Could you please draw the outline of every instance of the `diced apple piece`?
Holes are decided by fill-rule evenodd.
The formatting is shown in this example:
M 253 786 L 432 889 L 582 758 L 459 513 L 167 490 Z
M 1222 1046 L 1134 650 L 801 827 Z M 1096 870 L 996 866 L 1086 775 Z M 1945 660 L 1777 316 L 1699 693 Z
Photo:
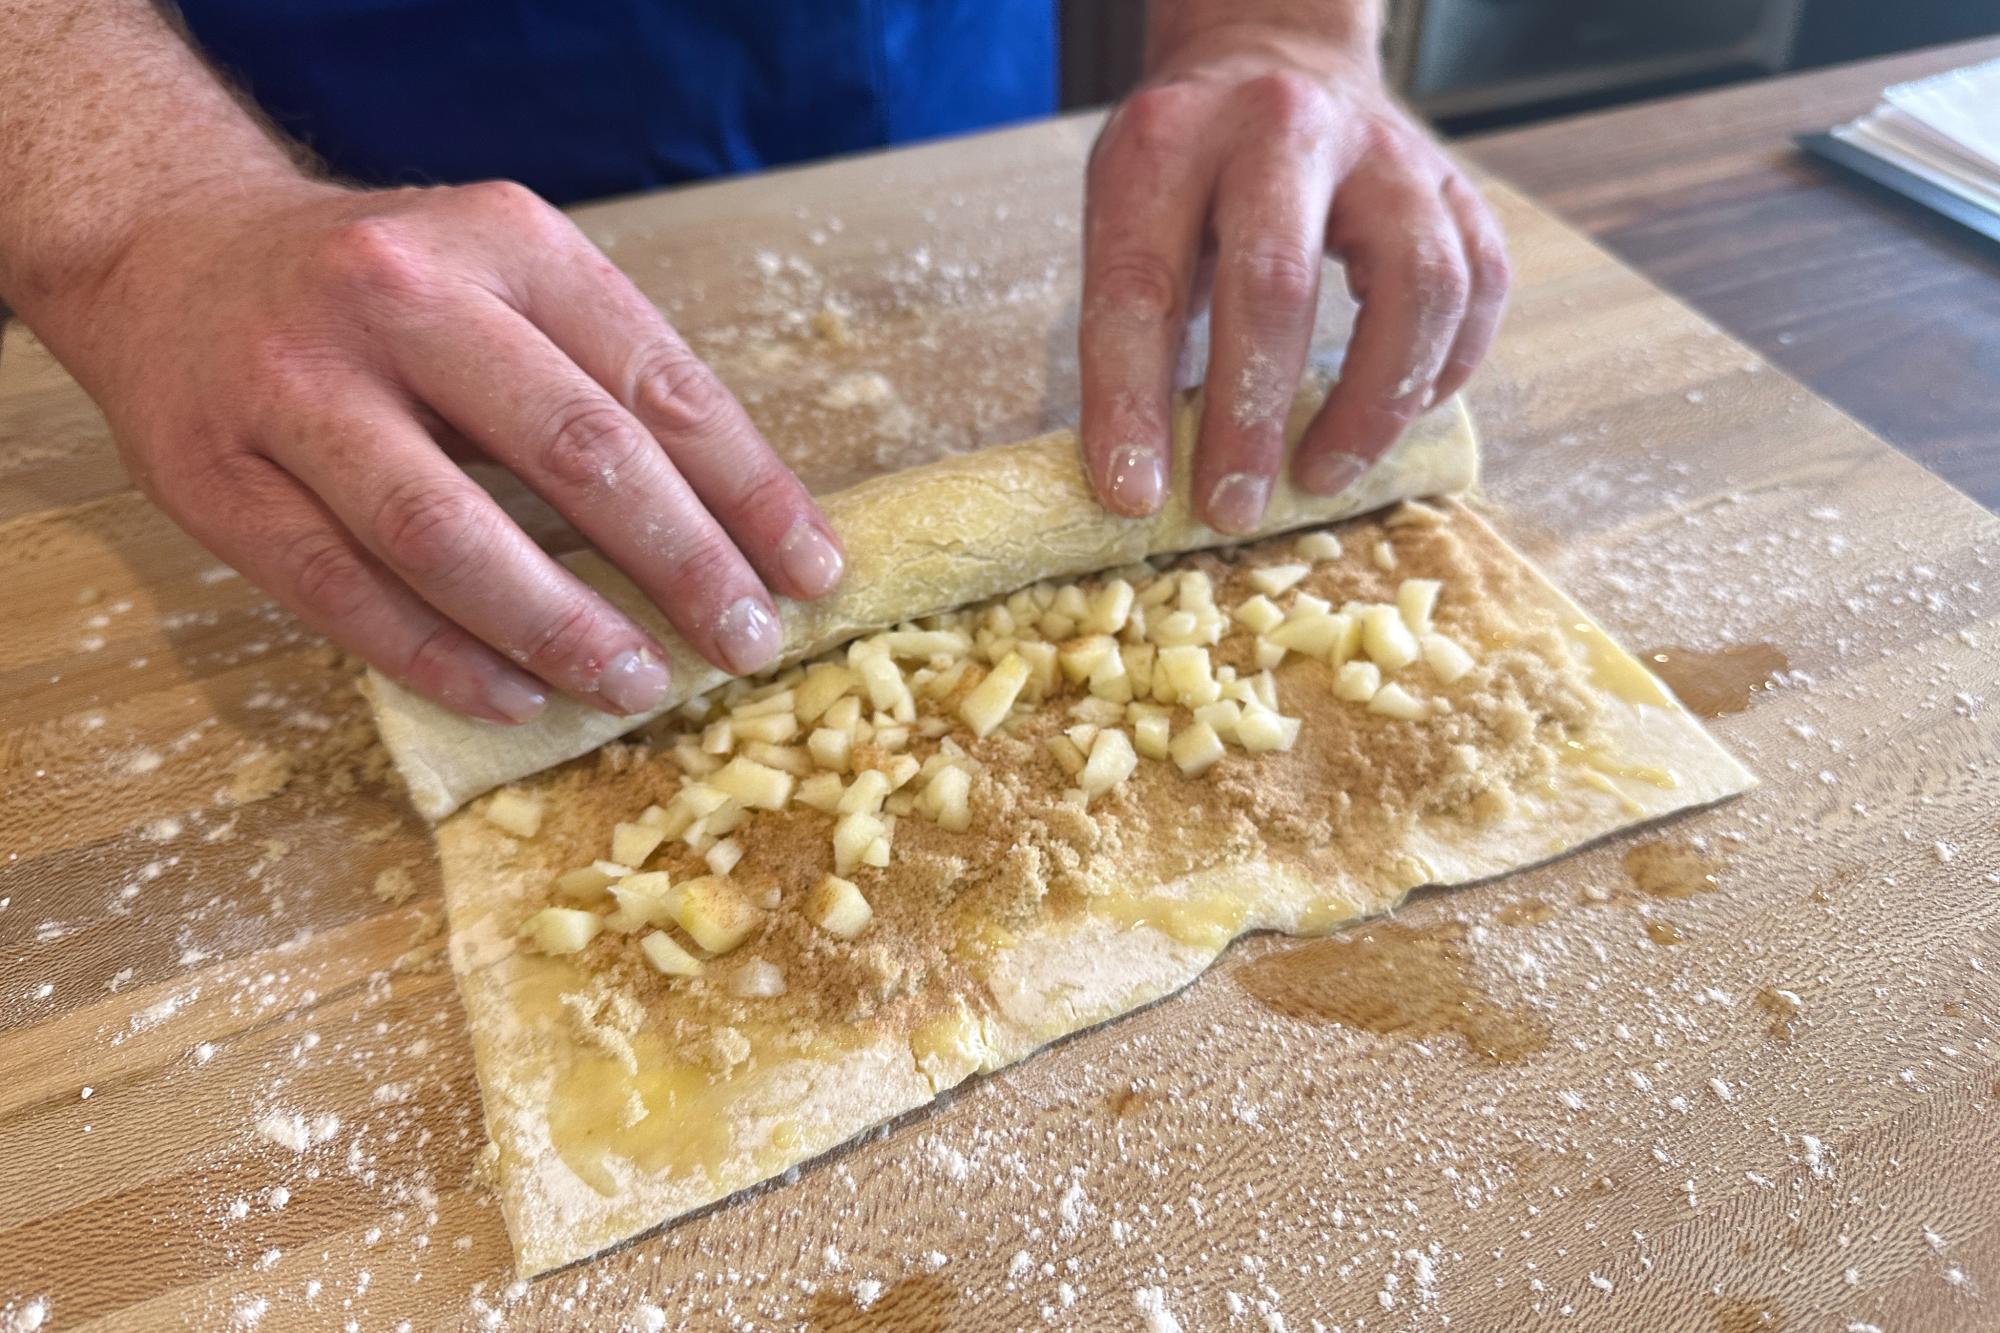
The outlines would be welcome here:
M 653 871 L 630 874 L 611 886 L 610 891 L 619 908 L 607 924 L 628 932 L 646 925 L 660 925 L 672 920 L 670 905 L 671 884 L 667 872 Z
M 792 775 L 739 756 L 709 778 L 706 784 L 729 797 L 747 809 L 781 810 L 788 804 L 796 782 Z
M 782 713 L 793 714 L 795 709 L 796 693 L 793 688 L 781 688 L 739 704 L 732 711 L 732 716 L 739 721 L 750 718 Z
M 909 699 L 909 692 L 901 672 L 887 651 L 874 640 L 863 640 L 850 647 L 849 665 L 859 675 L 871 705 L 878 710 L 892 711 L 898 704 Z
M 1154 645 L 1142 642 L 1121 644 L 1119 654 L 1125 673 L 1130 680 L 1132 692 L 1135 697 L 1142 697 L 1150 693 L 1152 675 L 1157 651 Z
M 742 756 L 747 759 L 798 777 L 808 776 L 815 771 L 815 765 L 809 753 L 801 747 L 781 745 L 760 741 L 751 741 L 742 748 Z
M 1171 758 L 1183 773 L 1193 776 L 1204 772 L 1223 756 L 1225 749 L 1222 741 L 1213 728 L 1204 722 L 1197 721 L 1192 723 L 1172 739 L 1169 749 Z
M 1294 554 L 1302 560 L 1317 562 L 1338 559 L 1344 552 L 1337 536 L 1329 531 L 1317 531 L 1304 534 L 1294 543 Z
M 1377 568 L 1386 572 L 1394 570 L 1396 566 L 1396 555 L 1392 545 L 1387 539 L 1379 539 L 1375 542 L 1372 552 L 1372 559 Z
M 986 737 L 1005 720 L 1029 678 L 1030 670 L 1027 662 L 1017 652 L 996 665 L 981 682 L 970 691 L 960 705 L 960 716 L 978 737 Z
M 1212 728 L 1225 742 L 1234 739 L 1235 729 L 1242 712 L 1241 705 L 1234 700 L 1222 699 L 1192 710 L 1196 719 Z
M 1099 731 L 1089 751 L 1087 762 L 1076 778 L 1086 797 L 1095 797 L 1124 782 L 1136 769 L 1138 757 L 1129 739 L 1121 729 L 1107 727 Z
M 1163 647 L 1196 644 L 1200 636 L 1200 624 L 1194 612 L 1185 610 L 1177 610 L 1155 619 L 1149 619 L 1149 637 L 1154 643 Z
M 1265 635 L 1284 620 L 1284 612 L 1266 595 L 1259 593 L 1239 604 L 1233 613 L 1236 620 L 1258 635 Z
M 1252 586 L 1266 596 L 1275 597 L 1297 584 L 1311 572 L 1310 565 L 1299 563 L 1289 563 L 1258 567 L 1249 572 L 1248 579 Z
M 1177 590 L 1177 579 L 1169 575 L 1158 575 L 1137 589 L 1136 602 L 1139 607 L 1153 607 L 1162 606 L 1173 598 Z
M 1475 666 L 1473 658 L 1456 642 L 1442 634 L 1432 633 L 1422 636 L 1421 650 L 1425 662 L 1440 683 L 1452 684 L 1470 672 Z
M 1333 691 L 1336 697 L 1348 702 L 1365 703 L 1375 695 L 1381 687 L 1381 671 L 1372 661 L 1355 660 L 1343 664 L 1334 675 Z
M 789 711 L 781 713 L 763 714 L 746 718 L 739 716 L 733 717 L 731 722 L 739 745 L 752 741 L 780 744 L 787 743 L 799 734 L 799 724 L 795 715 Z
M 820 719 L 821 725 L 831 729 L 851 732 L 860 719 L 862 703 L 858 696 L 850 694 L 838 699 L 830 705 Z
M 1324 613 L 1331 613 L 1333 609 L 1330 601 L 1313 594 L 1301 592 L 1294 597 L 1288 616 L 1303 616 Z
M 1079 585 L 1069 584 L 1059 588 L 1050 609 L 1058 613 L 1080 621 L 1088 614 L 1088 602 L 1085 592 Z
M 1093 634 L 1073 642 L 1060 650 L 1059 661 L 1063 675 L 1070 683 L 1079 684 L 1087 681 L 1106 660 L 1118 658 L 1118 643 L 1107 634 Z
M 698 975 L 702 967 L 701 961 L 678 944 L 671 936 L 661 931 L 654 931 L 642 937 L 639 942 L 639 948 L 649 963 L 664 975 L 686 977 Z
M 712 722 L 703 731 L 701 745 L 703 753 L 713 756 L 726 756 L 732 752 L 735 744 L 735 733 L 733 720 L 725 717 Z
M 1133 740 L 1136 751 L 1142 756 L 1150 759 L 1163 760 L 1169 757 L 1171 722 L 1169 715 L 1163 712 L 1156 712 L 1138 717 L 1133 724 Z
M 1058 735 L 1047 739 L 1046 745 L 1051 755 L 1068 776 L 1075 777 L 1085 765 L 1086 755 L 1066 736 Z
M 682 774 L 690 778 L 701 778 L 720 766 L 721 760 L 702 751 L 698 737 L 684 736 L 675 740 L 672 751 L 675 762 Z
M 783 995 L 787 989 L 783 971 L 776 965 L 764 959 L 750 959 L 739 965 L 730 976 L 728 987 L 731 994 L 739 998 L 773 998 Z
M 829 813 L 836 811 L 844 789 L 840 778 L 835 772 L 819 773 L 804 780 L 796 790 L 794 799 L 810 808 Z
M 1398 684 L 1390 683 L 1382 686 L 1369 701 L 1368 707 L 1371 712 L 1403 720 L 1415 721 L 1424 717 L 1426 711 L 1423 703 Z
M 969 829 L 971 820 L 970 802 L 970 774 L 962 768 L 953 766 L 939 770 L 926 785 L 919 805 L 940 827 L 953 832 L 963 832 Z
M 1267 707 L 1276 710 L 1278 705 L 1276 679 L 1268 669 L 1259 671 L 1256 675 L 1248 678 L 1251 686 L 1253 697 Z
M 873 814 L 863 811 L 856 811 L 842 816 L 835 826 L 832 837 L 836 873 L 844 875 L 863 863 L 872 844 L 881 837 L 885 827 L 882 821 Z
M 648 806 L 635 818 L 635 822 L 659 829 L 669 837 L 674 836 L 668 830 L 672 818 L 664 807 L 656 803 Z
M 1434 609 L 1442 586 L 1440 581 L 1429 579 L 1403 579 L 1397 591 L 1397 605 L 1401 619 L 1413 635 L 1420 636 L 1430 633 Z
M 1030 676 L 1023 696 L 1031 701 L 1041 699 L 1054 689 L 1058 673 L 1059 648 L 1051 642 L 1025 640 L 1018 643 L 1014 651 L 1028 666 Z M 1005 661 L 1005 654 L 999 659 Z
M 1314 657 L 1328 657 L 1344 633 L 1344 624 L 1338 616 L 1324 612 L 1296 613 L 1265 636 L 1268 641 L 1288 650 Z
M 1180 575 L 1177 586 L 1177 603 L 1181 610 L 1195 612 L 1205 608 L 1213 607 L 1213 584 L 1209 574 L 1200 570 L 1185 570 Z
M 598 860 L 591 865 L 564 872 L 555 879 L 553 889 L 558 896 L 574 902 L 590 903 L 604 897 L 612 883 L 631 873 L 629 868 Z
M 706 817 L 728 804 L 731 798 L 727 793 L 704 781 L 684 785 L 669 806 L 670 811 L 674 805 L 680 805 L 694 818 Z
M 1287 652 L 1285 648 L 1259 635 L 1254 642 L 1253 659 L 1256 665 L 1263 669 L 1274 668 L 1282 664 Z
M 577 952 L 589 944 L 603 928 L 603 921 L 597 913 L 574 908 L 548 907 L 536 912 L 523 923 L 520 933 L 544 954 L 558 955 Z
M 1090 694 L 1097 698 L 1121 704 L 1131 701 L 1135 693 L 1134 681 L 1127 673 L 1122 655 L 1115 651 L 1102 661 L 1092 673 L 1087 683 Z
M 1418 653 L 1416 640 L 1395 607 L 1379 604 L 1369 606 L 1362 614 L 1362 647 L 1369 659 L 1385 672 L 1395 671 L 1416 660 Z
M 836 808 L 839 814 L 847 815 L 859 812 L 874 813 L 880 809 L 883 801 L 891 789 L 891 782 L 885 773 L 874 769 L 865 769 L 856 774 L 845 790 Z
M 1361 652 L 1363 625 L 1359 616 L 1344 609 L 1333 616 L 1340 629 L 1339 636 L 1328 654 L 1327 661 L 1336 670 Z
M 709 719 L 709 715 L 715 708 L 715 702 L 709 695 L 696 695 L 684 701 L 677 710 L 678 716 L 690 726 L 699 726 Z
M 544 808 L 541 801 L 513 789 L 504 789 L 495 793 L 488 802 L 483 813 L 487 822 L 518 838 L 531 839 L 538 834 L 543 818 Z
M 806 904 L 806 915 L 821 928 L 839 939 L 854 939 L 864 932 L 872 920 L 872 907 L 854 882 L 835 875 L 827 875 L 813 890 Z
M 1215 701 L 1220 695 L 1220 688 L 1212 674 L 1209 652 L 1198 644 L 1162 648 L 1157 655 L 1155 670 L 1156 683 L 1163 676 L 1167 683 L 1171 701 L 1177 701 L 1192 707 Z
M 675 920 L 699 946 L 711 953 L 726 953 L 740 945 L 760 925 L 762 913 L 726 880 L 716 876 L 704 876 L 677 884 L 670 892 L 668 903 Z
M 612 861 L 622 865 L 639 868 L 667 836 L 660 828 L 637 822 L 620 822 L 614 826 L 610 847 Z
M 1243 748 L 1253 753 L 1290 750 L 1296 741 L 1301 725 L 1300 719 L 1285 717 L 1260 704 L 1244 711 L 1236 726 L 1236 740 Z
M 912 780 L 921 771 L 922 765 L 914 756 L 902 754 L 890 760 L 885 771 L 892 790 L 900 789 Z
M 962 657 L 971 651 L 972 642 L 969 636 L 957 630 L 923 630 L 905 627 L 880 635 L 880 640 L 888 653 L 895 659 L 927 662 L 939 657 L 950 658 Z
M 1122 578 L 1114 578 L 1103 584 L 1089 601 L 1088 608 L 1081 622 L 1084 629 L 1094 633 L 1115 635 L 1124 628 L 1129 618 L 1135 599 L 1134 589 L 1128 581 Z
M 738 840 L 732 837 L 723 839 L 712 845 L 702 856 L 712 875 L 726 876 L 737 866 L 744 854 L 744 848 Z

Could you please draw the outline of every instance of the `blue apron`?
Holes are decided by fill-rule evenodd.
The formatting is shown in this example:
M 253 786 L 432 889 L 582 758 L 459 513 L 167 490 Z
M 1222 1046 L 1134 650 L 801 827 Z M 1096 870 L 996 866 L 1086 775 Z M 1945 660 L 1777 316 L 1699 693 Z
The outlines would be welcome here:
M 277 123 L 344 175 L 380 184 L 452 182 L 507 176 L 563 203 L 961 131 L 1050 113 L 1055 103 L 1055 0 L 513 0 L 181 0 L 185 20 L 199 44 Z

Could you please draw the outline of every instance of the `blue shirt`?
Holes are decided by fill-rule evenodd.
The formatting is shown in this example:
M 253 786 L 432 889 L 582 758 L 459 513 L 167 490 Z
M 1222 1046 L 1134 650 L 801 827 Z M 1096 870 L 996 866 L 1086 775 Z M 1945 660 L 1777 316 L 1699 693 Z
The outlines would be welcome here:
M 458 182 L 499 176 L 518 180 L 561 203 L 968 130 L 1049 113 L 1056 99 L 1054 0 L 501 0 L 183 0 L 181 10 L 197 42 L 274 120 L 342 174 L 379 184 Z

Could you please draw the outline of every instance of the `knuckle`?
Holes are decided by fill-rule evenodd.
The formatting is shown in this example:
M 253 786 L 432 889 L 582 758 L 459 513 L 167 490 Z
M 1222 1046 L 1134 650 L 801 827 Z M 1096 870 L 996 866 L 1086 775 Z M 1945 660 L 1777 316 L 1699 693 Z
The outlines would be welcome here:
M 1176 268 L 1168 259 L 1153 251 L 1137 248 L 1112 250 L 1095 268 L 1095 290 L 1091 304 L 1095 308 L 1115 312 L 1123 319 L 1141 321 L 1148 324 L 1168 324 L 1178 319 L 1187 298 Z
M 588 604 L 573 602 L 562 607 L 523 644 L 518 654 L 509 653 L 540 675 L 558 674 L 574 678 L 593 678 L 601 664 L 588 657 L 588 649 L 595 639 L 597 618 Z
M 425 478 L 406 482 L 392 488 L 377 509 L 374 528 L 388 562 L 407 575 L 427 582 L 451 584 L 481 563 L 481 507 L 472 495 L 457 487 Z
M 1256 309 L 1296 310 L 1311 306 L 1316 295 L 1319 275 L 1318 257 L 1291 243 L 1282 240 L 1267 239 L 1251 242 L 1235 257 L 1235 266 L 1246 304 Z
M 1436 314 L 1454 314 L 1464 311 L 1469 298 L 1470 282 L 1465 265 L 1458 255 L 1440 246 L 1426 246 L 1412 251 L 1404 267 L 1404 276 L 1412 296 L 1425 311 Z
M 551 410 L 541 433 L 539 464 L 544 474 L 565 487 L 583 489 L 615 486 L 620 478 L 653 442 L 643 437 L 630 417 L 613 403 L 595 398 L 570 398 Z
M 407 648 L 400 656 L 392 673 L 400 682 L 431 682 L 449 678 L 453 673 L 465 640 L 462 633 L 447 621 L 435 625 Z
M 1279 70 L 1261 74 L 1241 85 L 1238 94 L 1263 132 L 1284 139 L 1316 139 L 1325 133 L 1330 123 L 1330 95 L 1319 82 L 1297 71 Z
M 658 347 L 641 356 L 632 377 L 632 400 L 639 417 L 648 427 L 668 437 L 704 437 L 716 431 L 730 416 L 731 396 L 711 371 L 688 350 L 674 347 Z
M 311 530 L 291 538 L 281 560 L 289 571 L 296 595 L 303 604 L 330 622 L 344 621 L 362 610 L 370 592 L 365 572 L 345 543 L 329 530 Z
M 564 222 L 561 214 L 531 188 L 513 180 L 493 179 L 456 187 L 455 194 L 469 209 L 517 224 L 524 224 L 537 229 L 551 228 Z
M 1114 159 L 1123 155 L 1152 160 L 1184 150 L 1191 111 L 1199 93 L 1191 85 L 1172 83 L 1152 86 L 1133 93 L 1117 110 L 1099 141 L 1100 156 Z
M 666 563 L 666 576 L 678 599 L 690 604 L 699 604 L 712 600 L 703 590 L 726 588 L 733 582 L 739 557 L 733 545 L 710 525 L 704 525 L 709 530 L 690 538 L 668 556 Z
M 345 293 L 355 293 L 391 299 L 409 299 L 428 289 L 431 269 L 426 255 L 406 224 L 392 217 L 370 216 L 347 221 L 330 230 L 321 246 L 320 265 L 324 281 Z

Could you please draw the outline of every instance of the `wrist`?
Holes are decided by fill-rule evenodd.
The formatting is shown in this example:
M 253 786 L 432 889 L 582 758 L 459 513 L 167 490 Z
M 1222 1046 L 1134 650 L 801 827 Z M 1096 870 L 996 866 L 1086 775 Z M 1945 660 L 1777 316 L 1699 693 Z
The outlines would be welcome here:
M 181 178 L 163 186 L 156 182 L 113 199 L 101 196 L 88 226 L 68 227 L 59 215 L 27 223 L 18 230 L 24 239 L 0 271 L 0 301 L 53 346 L 138 294 L 175 286 L 175 277 L 244 220 L 340 188 L 312 178 L 282 159 L 240 165 L 231 171 Z
M 1170 79 L 1237 65 L 1265 69 L 1278 65 L 1302 69 L 1322 76 L 1380 81 L 1381 6 L 1378 0 L 1154 0 L 1149 12 L 1145 67 L 1148 78 Z

